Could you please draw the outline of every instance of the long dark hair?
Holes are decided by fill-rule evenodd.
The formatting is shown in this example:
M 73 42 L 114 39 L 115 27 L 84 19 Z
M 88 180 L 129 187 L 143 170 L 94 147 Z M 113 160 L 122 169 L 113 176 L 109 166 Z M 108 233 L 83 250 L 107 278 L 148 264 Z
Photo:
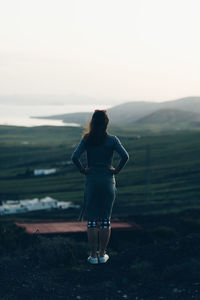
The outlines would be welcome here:
M 107 113 L 106 110 L 95 110 L 89 123 L 86 129 L 83 133 L 83 137 L 88 145 L 98 145 L 102 144 L 108 134 L 107 129 L 108 124 L 109 122 L 109 118 Z

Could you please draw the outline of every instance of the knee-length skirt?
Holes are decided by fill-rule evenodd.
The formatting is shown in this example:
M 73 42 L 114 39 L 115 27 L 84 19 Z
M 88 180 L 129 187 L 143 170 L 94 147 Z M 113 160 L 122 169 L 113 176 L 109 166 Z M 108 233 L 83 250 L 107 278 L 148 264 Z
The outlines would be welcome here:
M 87 175 L 85 175 L 85 180 L 84 201 L 85 205 L 84 214 L 86 220 L 99 220 L 103 218 L 107 218 L 110 219 L 112 212 L 113 204 L 115 200 L 117 191 L 115 177 L 111 170 L 107 167 L 97 166 L 99 167 L 92 167 Z

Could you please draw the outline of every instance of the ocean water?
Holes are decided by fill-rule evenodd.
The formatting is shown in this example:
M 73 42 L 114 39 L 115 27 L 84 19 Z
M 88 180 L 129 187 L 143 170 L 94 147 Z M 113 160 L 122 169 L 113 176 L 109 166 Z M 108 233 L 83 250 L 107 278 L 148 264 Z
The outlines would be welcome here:
M 64 123 L 60 120 L 42 119 L 35 119 L 30 117 L 35 116 L 49 116 L 53 115 L 77 112 L 92 112 L 96 109 L 103 109 L 111 107 L 111 106 L 92 105 L 12 105 L 0 104 L 0 125 L 5 125 L 24 126 L 28 127 L 45 125 L 60 126 L 68 126 L 66 125 L 74 126 L 79 126 L 79 124 L 73 123 Z

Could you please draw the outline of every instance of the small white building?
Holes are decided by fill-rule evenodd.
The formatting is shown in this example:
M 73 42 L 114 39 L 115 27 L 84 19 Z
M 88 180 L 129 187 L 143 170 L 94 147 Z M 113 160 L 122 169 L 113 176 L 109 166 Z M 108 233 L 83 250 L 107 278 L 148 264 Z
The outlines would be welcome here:
M 74 205 L 70 202 L 58 201 L 57 200 L 47 196 L 47 197 L 40 199 L 39 198 L 20 200 L 13 200 L 3 201 L 1 206 L 0 204 L 0 215 L 11 214 L 28 212 L 29 211 L 44 210 L 48 210 L 57 208 L 62 209 L 66 209 L 72 207 L 77 208 L 81 207 L 78 205 Z
M 42 175 L 47 175 L 56 173 L 56 168 L 51 168 L 53 169 L 36 169 L 34 170 L 34 174 L 35 176 Z

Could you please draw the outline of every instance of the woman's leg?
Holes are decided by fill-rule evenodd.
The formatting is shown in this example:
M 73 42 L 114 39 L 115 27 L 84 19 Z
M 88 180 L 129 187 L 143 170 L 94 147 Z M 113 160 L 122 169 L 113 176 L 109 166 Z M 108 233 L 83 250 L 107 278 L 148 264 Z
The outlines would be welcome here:
M 100 225 L 99 238 L 99 252 L 100 256 L 104 256 L 106 249 L 107 246 L 110 239 L 111 230 L 110 221 L 109 219 L 104 219 L 100 221 Z
M 97 222 L 95 221 L 88 221 L 88 226 L 87 230 L 88 240 L 91 250 L 91 256 L 93 257 L 97 257 L 98 241 L 98 231 L 99 231 L 97 227 Z

